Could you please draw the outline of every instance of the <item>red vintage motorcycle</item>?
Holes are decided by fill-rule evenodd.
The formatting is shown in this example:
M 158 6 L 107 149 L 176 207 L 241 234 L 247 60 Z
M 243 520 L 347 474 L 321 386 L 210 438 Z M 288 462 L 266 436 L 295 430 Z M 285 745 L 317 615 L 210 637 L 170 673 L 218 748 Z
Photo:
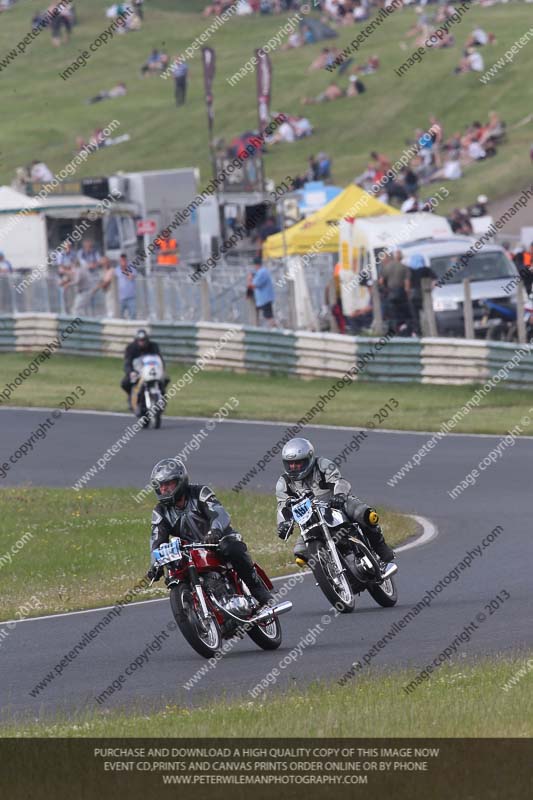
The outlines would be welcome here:
M 176 537 L 168 544 L 164 544 L 154 551 L 155 563 L 165 569 L 165 582 L 170 591 L 171 609 L 176 622 L 185 638 L 197 653 L 207 658 L 213 657 L 221 648 L 223 639 L 229 639 L 236 636 L 243 638 L 245 633 L 260 647 L 266 650 L 278 649 L 283 639 L 278 616 L 291 610 L 293 602 L 285 601 L 271 607 L 259 609 L 259 605 L 231 565 L 223 561 L 216 552 L 217 545 L 200 543 L 184 544 Z M 273 588 L 271 581 L 259 565 L 255 564 L 257 574 L 269 590 Z

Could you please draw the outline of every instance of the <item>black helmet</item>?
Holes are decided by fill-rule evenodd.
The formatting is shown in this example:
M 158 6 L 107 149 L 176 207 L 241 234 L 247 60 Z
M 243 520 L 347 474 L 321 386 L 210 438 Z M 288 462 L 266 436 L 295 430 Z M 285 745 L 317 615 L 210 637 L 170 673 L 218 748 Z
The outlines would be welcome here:
M 171 458 L 167 458 L 158 462 L 154 467 L 151 474 L 150 482 L 154 490 L 159 501 L 165 504 L 173 504 L 187 492 L 189 484 L 189 476 L 186 468 L 181 461 Z M 172 481 L 176 481 L 176 486 L 172 491 L 161 494 L 161 484 Z
M 314 446 L 306 438 L 292 438 L 284 447 L 282 451 L 282 458 L 286 476 L 291 479 L 296 480 L 302 480 L 310 473 L 314 466 L 315 462 Z
M 147 331 L 144 329 L 138 329 L 135 335 L 135 341 L 139 343 L 140 344 L 147 344 L 149 341 L 149 337 Z

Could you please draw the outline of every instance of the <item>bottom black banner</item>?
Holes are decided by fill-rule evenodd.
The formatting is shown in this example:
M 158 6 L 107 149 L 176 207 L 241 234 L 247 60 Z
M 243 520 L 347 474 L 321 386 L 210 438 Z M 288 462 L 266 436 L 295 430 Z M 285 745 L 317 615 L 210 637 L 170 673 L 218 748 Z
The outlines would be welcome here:
M 145 799 L 157 792 L 158 797 L 176 796 L 182 792 L 193 798 L 218 798 L 222 796 L 268 798 L 376 797 L 378 791 L 395 800 L 441 800 L 525 800 L 533 795 L 533 741 L 529 739 L 308 739 L 123 739 L 0 739 L 0 796 L 10 800 L 80 798 L 84 800 L 126 797 L 130 800 Z

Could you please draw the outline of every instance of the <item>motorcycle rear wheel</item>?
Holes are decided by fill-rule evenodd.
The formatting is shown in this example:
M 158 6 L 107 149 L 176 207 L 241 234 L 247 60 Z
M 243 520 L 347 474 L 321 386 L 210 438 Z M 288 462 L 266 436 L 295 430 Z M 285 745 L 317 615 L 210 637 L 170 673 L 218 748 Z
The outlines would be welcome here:
M 206 658 L 211 658 L 219 651 L 222 644 L 222 635 L 219 624 L 213 614 L 204 622 L 200 619 L 194 605 L 192 592 L 189 586 L 181 584 L 177 586 L 172 586 L 170 592 L 170 604 L 175 621 L 184 637 L 195 651 Z
M 307 547 L 310 557 L 310 565 L 314 576 L 321 590 L 331 604 L 337 607 L 340 613 L 349 613 L 353 611 L 355 604 L 355 595 L 345 574 L 338 576 L 338 585 L 334 582 L 333 577 L 329 574 L 326 564 L 334 566 L 327 548 L 323 543 L 316 540 L 308 542 Z

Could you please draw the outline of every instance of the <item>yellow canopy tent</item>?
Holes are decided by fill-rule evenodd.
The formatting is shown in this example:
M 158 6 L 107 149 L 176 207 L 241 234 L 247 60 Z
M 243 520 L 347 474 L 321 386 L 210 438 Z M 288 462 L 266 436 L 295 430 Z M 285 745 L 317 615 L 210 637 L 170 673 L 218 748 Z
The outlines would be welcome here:
M 351 184 L 342 192 L 321 209 L 293 226 L 280 233 L 269 236 L 263 243 L 263 258 L 280 258 L 285 255 L 284 244 L 285 237 L 286 255 L 301 255 L 311 252 L 337 252 L 339 248 L 339 221 L 346 217 L 365 217 L 399 213 L 396 209 L 380 201 L 366 192 L 355 184 Z

